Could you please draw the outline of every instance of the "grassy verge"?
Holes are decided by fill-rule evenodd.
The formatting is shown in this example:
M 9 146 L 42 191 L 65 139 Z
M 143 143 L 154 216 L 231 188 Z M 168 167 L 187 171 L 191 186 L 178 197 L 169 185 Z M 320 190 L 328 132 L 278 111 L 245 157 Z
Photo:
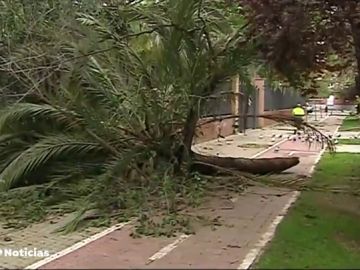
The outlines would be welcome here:
M 338 142 L 339 144 L 352 145 L 360 145 L 360 139 L 339 139 Z
M 358 116 L 349 116 L 344 119 L 344 120 L 341 127 L 340 127 L 339 131 L 360 131 L 360 120 Z
M 301 196 L 284 221 L 280 224 L 274 239 L 257 264 L 255 268 L 268 269 L 280 268 L 284 269 L 295 268 L 301 269 L 308 268 L 321 268 L 325 269 L 334 268 L 360 268 L 360 201 L 359 197 L 336 193 L 305 191 Z M 315 186 L 346 186 L 356 190 L 360 189 L 359 177 L 360 173 L 360 155 L 340 153 L 333 156 L 327 155 L 322 159 L 312 180 Z

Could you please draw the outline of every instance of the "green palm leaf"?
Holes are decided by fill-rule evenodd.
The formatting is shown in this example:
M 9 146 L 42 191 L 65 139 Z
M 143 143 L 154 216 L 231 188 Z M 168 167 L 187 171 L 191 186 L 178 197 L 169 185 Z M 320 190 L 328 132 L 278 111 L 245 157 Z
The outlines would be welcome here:
M 0 175 L 0 190 L 7 190 L 20 184 L 19 182 L 34 172 L 45 166 L 48 162 L 69 157 L 73 160 L 81 158 L 86 158 L 87 154 L 104 153 L 104 149 L 98 144 L 85 141 L 62 135 L 56 135 L 44 138 L 20 154 L 4 169 Z
M 25 123 L 29 123 L 33 124 L 40 120 L 46 120 L 51 121 L 52 124 L 72 125 L 77 116 L 75 113 L 69 111 L 65 112 L 54 107 L 50 105 L 44 104 L 19 103 L 3 109 L 0 113 L 0 133 L 5 131 L 12 126 L 21 125 Z M 72 120 L 70 116 L 74 117 Z

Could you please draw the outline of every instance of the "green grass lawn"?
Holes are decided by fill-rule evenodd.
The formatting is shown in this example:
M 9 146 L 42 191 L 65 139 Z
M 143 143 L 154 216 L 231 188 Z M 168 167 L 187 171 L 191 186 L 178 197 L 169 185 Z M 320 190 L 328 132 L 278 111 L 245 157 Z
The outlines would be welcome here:
M 352 145 L 360 145 L 360 139 L 339 139 L 338 142 L 339 144 Z
M 341 127 L 340 127 L 339 131 L 360 131 L 360 120 L 358 116 L 349 116 L 344 119 L 344 120 Z
M 360 268 L 360 198 L 349 195 L 307 191 L 302 193 L 299 199 L 279 226 L 274 239 L 256 265 L 256 269 L 293 268 L 303 269 L 308 268 L 338 269 L 351 268 Z M 354 190 L 360 190 L 360 154 L 351 154 L 339 153 L 334 156 L 325 155 L 319 164 L 312 180 L 313 184 L 317 186 L 345 186 L 350 187 Z

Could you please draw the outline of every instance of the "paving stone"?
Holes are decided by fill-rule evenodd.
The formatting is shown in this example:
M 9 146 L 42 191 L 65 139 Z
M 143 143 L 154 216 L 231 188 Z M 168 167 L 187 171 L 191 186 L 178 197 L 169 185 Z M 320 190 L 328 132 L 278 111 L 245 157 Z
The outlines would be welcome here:
M 351 153 L 360 153 L 360 145 L 337 145 L 336 148 L 336 152 Z
M 347 131 L 339 131 L 341 132 L 337 132 L 337 134 L 341 135 L 340 139 L 353 139 L 356 135 L 360 140 L 360 131 L 355 132 Z
M 63 224 L 68 221 L 68 216 L 66 216 L 57 224 L 51 224 L 47 222 L 35 224 L 27 228 L 14 231 L 15 230 L 0 228 L 0 236 L 8 236 L 13 240 L 10 242 L 0 241 L 0 247 L 5 248 L 11 248 L 15 250 L 19 250 L 23 248 L 29 248 L 27 249 L 37 248 L 37 250 L 48 250 L 52 254 L 60 251 L 92 235 L 104 229 L 102 228 L 91 228 L 85 233 L 80 231 L 65 235 L 53 232 L 58 228 L 59 224 Z M 0 266 L 11 269 L 18 268 L 23 268 L 41 259 L 37 257 L 18 257 L 0 256 Z

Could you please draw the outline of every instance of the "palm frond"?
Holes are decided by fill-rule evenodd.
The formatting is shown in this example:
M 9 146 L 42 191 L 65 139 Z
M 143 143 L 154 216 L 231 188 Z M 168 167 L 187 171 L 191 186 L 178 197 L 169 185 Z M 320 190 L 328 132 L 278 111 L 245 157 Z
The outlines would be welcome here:
M 71 126 L 76 119 L 77 115 L 75 113 L 68 111 L 66 113 L 50 105 L 44 104 L 22 103 L 18 103 L 3 109 L 0 113 L 0 134 L 10 129 L 15 126 L 23 126 L 26 124 L 30 126 L 36 126 L 37 122 L 42 120 L 47 121 L 52 124 L 67 125 Z M 70 114 L 73 118 L 69 117 Z
M 9 142 L 14 140 L 24 138 L 22 137 L 28 136 L 35 137 L 36 135 L 32 133 L 28 132 L 20 132 L 16 133 L 12 133 L 6 134 L 0 136 L 0 145 L 3 145 L 9 143 Z
M 86 158 L 87 155 L 99 153 L 103 153 L 106 151 L 98 144 L 76 139 L 75 138 L 63 135 L 55 135 L 51 137 L 46 137 L 19 154 L 0 174 L 0 190 L 8 190 L 13 187 L 23 184 L 19 182 L 35 171 L 40 169 L 51 161 L 55 161 L 61 158 L 66 158 L 70 157 L 74 161 L 78 158 Z

